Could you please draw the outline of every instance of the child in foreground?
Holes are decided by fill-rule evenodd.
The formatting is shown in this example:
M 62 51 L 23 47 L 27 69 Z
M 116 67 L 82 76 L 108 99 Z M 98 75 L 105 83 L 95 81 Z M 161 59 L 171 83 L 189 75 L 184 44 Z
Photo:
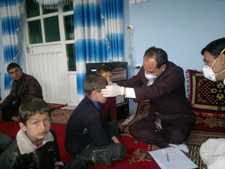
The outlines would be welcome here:
M 16 136 L 16 140 L 2 153 L 0 157 L 0 161 L 1 169 L 59 169 L 63 167 L 63 163 L 59 159 L 59 153 L 57 145 L 55 136 L 53 134 L 50 130 L 50 121 L 48 104 L 39 98 L 33 98 L 28 101 L 26 101 L 20 106 L 19 111 L 19 125 L 20 129 Z

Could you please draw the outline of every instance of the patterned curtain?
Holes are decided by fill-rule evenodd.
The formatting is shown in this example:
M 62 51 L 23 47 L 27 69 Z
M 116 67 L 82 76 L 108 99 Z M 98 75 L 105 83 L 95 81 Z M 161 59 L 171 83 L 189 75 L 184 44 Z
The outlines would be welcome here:
M 85 64 L 89 62 L 95 63 L 98 62 L 103 62 L 122 61 L 124 57 L 124 15 L 124 8 L 122 0 L 75 0 L 74 3 L 74 20 L 75 42 L 75 51 L 76 63 L 77 91 L 80 99 L 84 96 L 83 88 L 83 84 L 85 76 L 86 68 Z
M 1 68 L 1 94 L 2 98 L 6 96 L 8 93 L 10 89 L 11 85 L 11 79 L 6 70 L 8 64 L 12 62 L 15 62 L 20 63 L 20 62 L 22 58 L 22 44 L 23 46 L 22 37 L 22 17 L 23 5 L 23 0 L 0 0 L 0 32 L 0 53 L 1 57 L 2 55 L 0 62 Z

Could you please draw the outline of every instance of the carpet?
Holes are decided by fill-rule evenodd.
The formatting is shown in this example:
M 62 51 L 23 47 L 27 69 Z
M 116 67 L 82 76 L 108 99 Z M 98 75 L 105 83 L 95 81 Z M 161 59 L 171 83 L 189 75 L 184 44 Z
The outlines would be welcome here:
M 66 109 L 56 109 L 51 112 L 51 117 L 52 123 L 59 124 L 66 124 L 72 112 L 72 110 Z
M 200 146 L 198 145 L 193 145 L 189 144 L 188 146 L 189 150 L 189 153 L 187 155 L 198 167 L 198 169 L 207 169 L 206 165 L 204 164 L 200 157 L 199 152 Z
M 131 164 L 130 159 L 132 158 L 132 154 L 135 150 L 140 149 L 147 151 L 151 149 L 151 146 L 148 145 L 144 143 L 136 141 L 135 139 L 128 135 L 121 135 L 119 138 L 119 139 L 123 145 L 124 144 L 127 150 L 127 152 L 126 156 L 124 160 L 115 162 L 110 166 L 96 165 L 91 167 L 91 169 L 160 169 L 156 163 L 153 159 L 139 160 L 141 161 L 132 162 Z
M 91 167 L 91 169 L 159 169 L 158 165 L 153 161 L 155 160 L 145 161 L 141 161 L 134 163 L 130 164 L 129 161 L 133 152 L 137 149 L 150 150 L 149 145 L 139 142 L 135 140 L 130 136 L 128 135 L 123 135 L 118 139 L 126 146 L 127 150 L 127 154 L 124 160 L 118 162 L 114 162 L 112 166 L 108 167 L 106 166 L 96 165 Z M 197 123 L 195 130 L 193 130 L 187 142 L 189 149 L 189 153 L 188 155 L 193 162 L 199 166 L 199 169 L 206 169 L 199 155 L 199 150 L 200 146 L 203 142 L 209 138 L 214 137 L 220 137 L 225 134 L 222 132 L 209 132 L 208 128 L 201 123 Z M 53 111 L 52 110 L 51 116 L 53 123 L 62 124 L 66 124 L 67 121 L 72 111 L 73 110 L 61 109 L 57 109 Z M 196 130 L 199 129 L 201 130 Z
M 197 169 L 207 169 L 206 165 L 203 162 L 200 157 L 199 152 L 200 147 L 202 143 L 206 141 L 207 139 L 212 138 L 225 138 L 225 136 L 224 132 L 219 132 L 214 130 L 213 132 L 211 131 L 203 130 L 203 129 L 201 130 L 193 130 L 190 135 L 187 141 L 188 147 L 189 147 L 189 151 L 188 155 L 193 162 L 200 167 Z

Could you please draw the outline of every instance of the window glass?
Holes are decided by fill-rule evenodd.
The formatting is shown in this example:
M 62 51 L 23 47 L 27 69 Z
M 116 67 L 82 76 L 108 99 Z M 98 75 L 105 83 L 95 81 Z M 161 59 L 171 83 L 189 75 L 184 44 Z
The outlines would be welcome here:
M 73 2 L 72 1 L 68 1 L 70 2 L 63 7 L 63 11 L 72 11 L 73 9 Z
M 75 55 L 74 44 L 67 44 L 66 46 L 67 60 L 68 70 L 71 71 L 75 71 L 76 69 L 76 60 L 74 56 Z
M 52 16 L 54 17 L 49 17 L 44 19 L 45 36 L 46 42 L 58 41 L 60 40 L 59 27 L 58 20 L 58 16 Z
M 28 23 L 29 39 L 30 43 L 34 44 L 35 43 L 41 43 L 43 42 L 41 30 L 41 24 L 40 20 L 37 20 L 33 21 L 29 21 Z
M 65 32 L 65 36 L 66 40 L 73 40 L 74 38 L 74 26 L 73 19 L 73 15 L 67 15 L 69 16 L 64 16 L 64 22 Z
M 43 14 L 47 14 L 59 11 L 56 9 L 51 9 L 42 7 L 43 11 Z
M 38 3 L 36 3 L 31 0 L 26 0 L 26 8 L 27 18 L 38 16 L 40 15 L 40 12 Z

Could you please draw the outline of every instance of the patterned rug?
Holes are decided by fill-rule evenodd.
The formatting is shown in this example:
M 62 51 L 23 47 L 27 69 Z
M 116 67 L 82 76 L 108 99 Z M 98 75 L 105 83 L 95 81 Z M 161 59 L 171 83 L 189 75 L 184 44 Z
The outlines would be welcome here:
M 207 169 L 206 165 L 205 165 L 201 159 L 199 154 L 199 150 L 200 146 L 198 145 L 192 145 L 190 144 L 188 145 L 189 149 L 189 153 L 187 154 L 190 159 L 198 166 L 198 169 Z
M 199 153 L 200 145 L 208 139 L 211 138 L 225 138 L 225 136 L 224 132 L 219 132 L 213 131 L 215 132 L 209 131 L 197 130 L 193 130 L 191 134 L 188 139 L 187 143 L 189 148 L 189 153 L 188 155 L 193 162 L 200 167 L 198 168 L 201 169 L 207 169 L 206 165 L 203 162 L 200 157 Z
M 200 167 L 197 169 L 206 169 L 206 167 L 201 159 L 199 155 L 199 149 L 201 144 L 205 141 L 210 138 L 221 138 L 221 137 L 225 138 L 225 133 L 220 130 L 212 130 L 211 131 L 212 127 L 209 131 L 208 128 L 203 125 L 200 127 L 196 127 L 195 130 L 192 131 L 187 141 L 187 144 L 189 148 L 189 153 L 187 154 L 194 163 Z M 73 110 L 65 109 L 57 109 L 53 111 L 52 110 L 51 116 L 53 124 L 54 123 L 62 124 L 66 124 L 69 117 L 72 111 Z M 132 142 L 130 138 L 129 139 L 127 138 L 122 141 L 127 143 L 125 144 L 133 145 L 130 147 L 139 147 L 140 145 Z M 135 165 L 138 169 L 140 167 L 140 163 L 136 163 L 138 164 L 133 164 L 132 167 L 131 166 L 127 164 L 127 167 L 129 168 L 136 168 L 134 167 Z M 116 169 L 121 167 L 124 166 L 123 161 L 122 164 L 120 163 L 115 166 L 112 167 Z M 99 169 L 111 168 L 111 167 L 97 166 L 92 168 Z M 149 162 L 142 162 L 141 165 L 143 165 L 143 169 L 147 166 L 144 165 L 148 165 Z
M 51 112 L 51 117 L 52 123 L 61 124 L 66 124 L 73 110 L 67 109 L 56 109 Z

